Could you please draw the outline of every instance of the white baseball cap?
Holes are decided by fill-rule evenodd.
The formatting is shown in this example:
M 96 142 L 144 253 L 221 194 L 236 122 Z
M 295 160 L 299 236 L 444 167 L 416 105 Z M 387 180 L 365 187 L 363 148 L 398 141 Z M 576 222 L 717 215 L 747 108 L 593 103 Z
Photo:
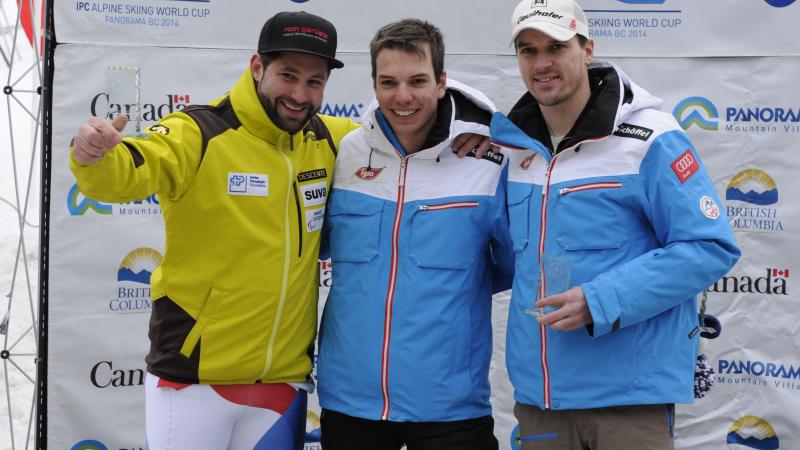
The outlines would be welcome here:
M 536 29 L 559 41 L 568 41 L 577 34 L 589 38 L 587 22 L 584 12 L 578 3 L 573 0 L 522 0 L 516 7 L 512 16 L 512 44 L 523 29 Z

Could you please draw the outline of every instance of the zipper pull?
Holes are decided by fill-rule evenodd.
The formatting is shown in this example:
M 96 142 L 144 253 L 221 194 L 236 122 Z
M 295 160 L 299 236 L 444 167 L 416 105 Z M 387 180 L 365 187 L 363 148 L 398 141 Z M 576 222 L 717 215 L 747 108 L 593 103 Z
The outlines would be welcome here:
M 419 205 L 418 208 L 419 211 L 427 211 L 429 208 L 429 206 L 427 205 Z
M 570 188 L 565 187 L 560 189 L 559 189 L 558 193 L 560 194 L 558 195 L 563 195 L 570 192 L 571 191 Z
M 399 178 L 398 182 L 398 186 L 403 187 L 405 182 L 405 171 L 407 160 L 406 158 L 402 158 L 401 161 Z

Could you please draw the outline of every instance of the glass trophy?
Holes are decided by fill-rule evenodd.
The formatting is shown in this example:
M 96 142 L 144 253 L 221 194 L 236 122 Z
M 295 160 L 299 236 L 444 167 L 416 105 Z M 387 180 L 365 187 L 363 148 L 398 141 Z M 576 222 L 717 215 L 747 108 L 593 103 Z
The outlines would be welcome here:
M 118 106 L 121 110 L 112 112 L 115 118 L 118 114 L 124 114 L 128 116 L 129 123 L 121 134 L 124 136 L 133 136 L 140 137 L 144 135 L 142 129 L 140 87 L 140 68 L 137 66 L 111 66 L 106 68 L 106 90 L 108 94 L 110 103 Z
M 554 255 L 548 253 L 544 253 L 541 258 L 539 274 L 539 281 L 544 284 L 544 296 L 546 297 L 558 294 L 567 291 L 570 287 L 570 282 L 572 263 L 567 259 Z M 525 310 L 525 313 L 537 317 L 553 312 L 556 308 L 549 306 L 539 308 L 535 307 Z

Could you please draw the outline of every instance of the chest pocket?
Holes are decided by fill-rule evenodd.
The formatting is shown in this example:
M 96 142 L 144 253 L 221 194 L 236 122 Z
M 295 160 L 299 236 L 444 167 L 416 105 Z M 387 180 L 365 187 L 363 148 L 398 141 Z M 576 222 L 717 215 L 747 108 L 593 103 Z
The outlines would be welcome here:
M 557 192 L 557 201 L 555 207 L 555 216 L 554 231 L 557 237 L 556 241 L 562 249 L 569 251 L 615 249 L 623 247 L 628 239 L 626 227 L 626 214 L 622 213 L 625 207 L 628 190 L 622 181 L 599 181 L 560 188 Z
M 478 249 L 483 247 L 483 242 L 481 229 L 483 209 L 478 201 L 442 202 L 432 201 L 417 205 L 414 210 L 412 220 L 410 257 L 418 267 L 463 270 L 473 265 Z
M 360 198 L 356 201 L 338 198 L 334 192 L 329 206 L 330 246 L 331 258 L 333 262 L 346 262 L 363 263 L 371 261 L 378 255 L 381 230 L 381 221 L 384 205 L 382 199 Z
M 507 203 L 510 225 L 510 233 L 514 252 L 519 252 L 525 249 L 531 237 L 530 219 L 531 196 L 533 188 L 533 184 L 521 183 L 510 183 L 507 192 Z

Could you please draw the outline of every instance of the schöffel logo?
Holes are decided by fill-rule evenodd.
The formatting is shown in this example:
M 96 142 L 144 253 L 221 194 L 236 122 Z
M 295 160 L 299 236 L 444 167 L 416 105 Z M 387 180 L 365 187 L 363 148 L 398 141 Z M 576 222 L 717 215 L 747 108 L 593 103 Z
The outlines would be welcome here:
M 335 104 L 325 103 L 322 107 L 320 111 L 322 114 L 339 117 L 354 118 L 360 118 L 364 105 L 360 103 L 351 103 Z
M 789 269 L 785 268 L 766 268 L 761 276 L 757 276 L 749 274 L 743 275 L 731 275 L 720 278 L 715 284 L 708 288 L 708 292 L 727 293 L 751 293 L 769 295 L 788 295 L 788 289 Z
M 116 296 L 108 301 L 108 307 L 109 311 L 120 314 L 135 313 L 146 313 L 150 311 L 152 306 L 150 279 L 152 274 L 162 261 L 162 255 L 154 249 L 145 247 L 136 249 L 127 254 L 118 268 L 117 277 Z
M 151 195 L 142 200 L 138 200 L 126 203 L 114 204 L 110 204 L 98 201 L 84 196 L 80 191 L 76 183 L 72 185 L 67 196 L 67 205 L 68 211 L 71 216 L 81 216 L 87 213 L 90 209 L 96 213 L 102 215 L 132 216 L 149 215 L 161 215 L 161 211 L 158 198 L 156 194 Z
M 729 430 L 726 438 L 727 444 L 734 445 L 759 450 L 776 450 L 780 448 L 779 438 L 770 423 L 760 417 L 748 415 L 740 418 L 733 423 Z
M 768 4 L 774 7 L 779 8 L 785 7 L 794 3 L 797 0 L 765 0 Z
M 166 94 L 163 101 L 159 103 L 142 103 L 140 106 L 140 118 L 144 121 L 155 122 L 161 119 L 165 116 L 176 111 L 181 110 L 190 104 L 190 94 Z M 93 116 L 102 117 L 111 120 L 115 115 L 123 113 L 129 114 L 137 108 L 135 104 L 116 103 L 107 93 L 101 92 L 94 96 L 90 104 L 90 111 Z M 179 0 L 182 1 L 196 1 L 194 0 Z
M 625 123 L 622 123 L 613 134 L 617 136 L 637 139 L 643 141 L 647 141 L 653 133 L 653 130 L 647 128 L 629 124 Z
M 760 169 L 750 168 L 737 173 L 730 181 L 726 189 L 726 211 L 733 231 L 743 231 L 764 232 L 783 231 L 784 227 L 779 217 L 779 208 L 769 206 L 774 205 L 779 201 L 779 191 L 776 183 L 770 175 Z
M 718 129 L 718 121 L 719 115 L 716 106 L 706 98 L 696 96 L 687 98 L 678 103 L 674 109 L 673 113 L 683 129 L 686 130 L 695 125 L 705 130 L 714 131 Z
M 115 368 L 112 361 L 100 361 L 92 367 L 89 378 L 93 386 L 100 389 L 121 387 L 140 386 L 144 385 L 144 380 L 145 374 L 143 369 L 123 369 Z
M 774 134 L 780 132 L 790 134 L 800 134 L 800 107 L 794 106 L 773 106 L 757 105 L 751 106 L 727 105 L 719 110 L 709 99 L 695 96 L 684 99 L 675 106 L 673 113 L 683 129 L 687 130 L 694 126 L 710 131 L 717 131 L 720 127 L 719 121 L 724 121 L 724 131 L 731 133 L 756 134 Z M 724 110 L 724 118 L 719 115 L 720 110 Z

